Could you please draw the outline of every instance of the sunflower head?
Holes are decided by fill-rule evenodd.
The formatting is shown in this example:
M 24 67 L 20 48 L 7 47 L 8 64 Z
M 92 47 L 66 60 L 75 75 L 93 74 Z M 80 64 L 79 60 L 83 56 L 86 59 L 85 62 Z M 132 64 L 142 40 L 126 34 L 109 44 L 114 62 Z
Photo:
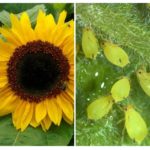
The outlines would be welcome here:
M 62 118 L 68 123 L 71 124 L 73 123 L 73 109 L 74 87 L 74 42 L 73 38 L 74 30 L 74 24 L 73 20 L 65 22 L 66 15 L 67 15 L 66 11 L 61 12 L 57 24 L 55 21 L 52 14 L 46 15 L 41 9 L 38 14 L 35 28 L 32 28 L 30 20 L 27 13 L 25 12 L 21 14 L 20 19 L 14 14 L 10 14 L 11 24 L 12 24 L 11 28 L 7 28 L 3 27 L 0 28 L 0 33 L 5 37 L 6 41 L 0 40 L 0 100 L 1 104 L 0 109 L 0 116 L 12 113 L 13 123 L 16 128 L 22 131 L 26 129 L 28 125 L 35 127 L 41 125 L 44 131 L 48 130 L 52 123 L 59 126 L 61 122 Z

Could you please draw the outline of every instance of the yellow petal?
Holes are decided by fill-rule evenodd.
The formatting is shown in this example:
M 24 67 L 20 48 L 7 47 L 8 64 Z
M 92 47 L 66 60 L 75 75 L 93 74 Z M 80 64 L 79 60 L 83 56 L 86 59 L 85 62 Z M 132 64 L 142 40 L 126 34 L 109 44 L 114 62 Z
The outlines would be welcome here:
M 66 116 L 63 112 L 63 118 L 65 121 L 66 122 L 71 125 L 73 124 L 73 121 L 66 117 Z
M 54 34 L 58 36 L 53 36 L 53 40 L 52 41 L 55 45 L 59 47 L 60 46 L 61 48 L 61 46 L 65 40 L 66 39 L 70 37 L 72 34 L 72 38 L 73 36 L 74 27 L 73 29 L 69 23 L 66 24 L 62 25 L 64 26 L 59 27 L 56 29 Z
M 6 75 L 2 75 L 1 77 L 0 75 L 0 88 L 3 88 L 6 84 L 7 86 L 8 80 Z
M 24 44 L 28 41 L 26 41 L 24 36 L 25 34 L 24 35 L 23 30 L 20 22 L 17 16 L 13 14 L 10 14 L 10 18 L 11 20 L 12 26 L 11 30 L 13 34 L 17 37 L 18 41 L 20 41 L 20 43 Z
M 35 128 L 41 124 L 36 122 L 38 121 L 35 120 L 35 109 L 36 103 L 34 103 L 33 106 L 33 113 L 32 118 L 30 122 L 30 125 Z
M 24 111 L 24 112 L 21 118 L 21 131 L 24 131 L 30 123 L 31 120 L 33 115 L 33 103 L 27 102 L 26 101 L 26 105 Z
M 41 121 L 41 126 L 44 132 L 46 132 L 46 128 L 44 123 L 42 122 Z
M 74 70 L 72 73 L 70 70 L 69 76 L 69 80 L 70 82 L 74 82 Z
M 65 92 L 64 93 L 63 91 L 64 95 L 68 95 L 73 101 L 74 99 L 74 94 L 72 90 L 71 92 L 71 90 L 67 88 Z
M 57 96 L 57 102 L 59 106 L 62 110 L 66 117 L 73 122 L 73 105 L 68 101 L 61 95 L 59 96 Z
M 57 25 L 61 25 L 64 24 L 67 14 L 67 12 L 66 11 L 62 11 L 59 16 L 58 23 Z
M 22 13 L 20 21 L 23 31 L 25 40 L 27 41 L 25 42 L 30 41 L 36 40 L 35 39 L 35 35 L 34 30 L 33 30 L 31 25 L 30 20 L 27 13 L 25 12 L 23 13 Z
M 69 81 L 68 84 L 67 88 L 67 92 L 69 92 L 73 97 L 74 95 L 74 82 L 73 81 Z
M 50 29 L 51 30 L 55 28 L 56 26 L 56 24 L 54 18 L 52 14 L 50 14 L 46 16 L 46 20 L 47 24 Z
M 9 113 L 9 109 L 10 111 L 13 106 L 8 108 L 6 108 L 6 107 L 11 104 L 13 104 L 13 103 L 15 99 L 15 97 L 11 91 L 11 89 L 7 86 L 9 85 L 4 85 L 6 86 L 1 89 L 0 90 L 0 116 L 4 115 L 5 113 L 6 112 L 8 111 Z M 6 111 L 4 110 L 6 109 Z
M 11 55 L 13 54 L 15 47 L 9 43 L 7 43 L 3 41 L 0 39 L 0 61 L 8 61 L 9 60 Z
M 7 63 L 9 62 L 5 61 L 0 61 L 0 76 L 6 75 L 7 73 Z
M 70 42 L 74 43 L 74 31 L 72 34 L 67 37 L 64 41 L 61 46 L 62 49 L 63 47 L 64 46 Z
M 67 92 L 63 92 L 62 94 L 65 99 L 69 101 L 73 104 L 74 102 L 74 96 L 70 96 Z
M 53 33 L 55 33 L 56 25 L 55 21 L 53 17 L 54 16 L 50 14 L 46 16 L 45 19 L 45 24 L 44 28 L 45 32 L 44 30 L 42 37 L 47 41 L 51 42 L 52 44 L 52 40 L 56 34 Z
M 18 104 L 13 114 L 13 123 L 16 128 L 16 129 L 20 129 L 21 127 L 21 123 L 23 114 L 26 106 L 26 102 L 22 100 L 18 100 Z
M 45 117 L 47 113 L 46 106 L 44 102 L 40 102 L 36 104 L 35 109 L 35 118 L 38 124 L 44 117 L 45 119 Z
M 19 20 L 17 16 L 18 15 L 10 14 L 10 18 L 12 26 L 12 28 L 19 29 L 21 30 L 21 28 Z
M 55 124 L 59 126 L 62 118 L 62 111 L 58 105 L 55 101 L 57 99 L 49 99 L 51 100 L 47 100 L 45 101 L 47 105 L 47 109 L 48 113 L 49 116 L 51 121 Z
M 45 13 L 41 10 L 40 9 L 37 17 L 37 23 L 35 29 L 36 30 L 40 30 L 40 26 L 41 28 L 44 23 L 43 21 L 45 21 Z
M 72 102 L 74 102 L 74 81 L 71 81 L 71 79 L 68 83 L 66 91 L 63 93 L 68 93 L 65 95 L 72 95 L 70 96 L 71 98 L 65 100 L 68 100 Z M 68 98 L 65 96 L 64 96 L 64 97 Z
M 10 57 L 12 56 L 12 52 L 6 51 L 9 49 L 11 49 L 8 44 L 6 49 L 6 45 L 5 47 L 1 45 L 3 44 L 0 43 L 0 61 L 9 61 Z
M 7 96 L 7 94 L 0 99 L 1 106 L 0 107 L 0 116 L 3 116 L 8 114 L 14 112 L 15 109 L 17 105 L 17 100 L 16 96 L 11 93 L 9 93 L 11 94 Z
M 15 110 L 17 105 L 17 101 L 14 100 L 13 102 L 7 105 L 7 107 L 5 107 L 5 109 L 0 110 L 0 116 L 4 116 L 9 114 L 13 112 L 15 111 L 13 110 Z
M 44 129 L 44 131 L 49 129 L 52 123 L 48 115 L 43 119 L 41 124 L 43 129 Z
M 41 10 L 40 10 L 37 17 L 37 23 L 35 27 L 35 33 L 37 37 L 37 39 L 45 40 L 44 34 L 47 32 L 45 28 L 46 23 L 45 18 L 46 18 L 45 13 Z
M 67 58 L 70 64 L 74 64 L 74 46 L 73 37 L 74 36 L 70 37 L 69 41 L 68 39 L 67 42 L 65 41 L 62 43 L 65 45 L 61 45 L 60 49 L 61 48 L 63 52 L 63 53 Z
M 74 65 L 70 65 L 69 75 L 69 79 L 72 81 L 74 81 Z
M 74 38 L 73 34 L 70 34 L 64 41 L 61 45 L 61 48 L 64 49 L 65 52 L 67 49 L 67 47 L 72 47 L 73 49 L 74 45 L 73 46 L 74 42 Z
M 19 37 L 15 35 L 17 34 L 13 33 L 10 29 L 1 28 L 0 26 L 0 33 L 6 38 L 8 42 L 12 43 L 15 47 L 17 47 L 21 45 L 22 45 L 22 44 L 18 38 Z

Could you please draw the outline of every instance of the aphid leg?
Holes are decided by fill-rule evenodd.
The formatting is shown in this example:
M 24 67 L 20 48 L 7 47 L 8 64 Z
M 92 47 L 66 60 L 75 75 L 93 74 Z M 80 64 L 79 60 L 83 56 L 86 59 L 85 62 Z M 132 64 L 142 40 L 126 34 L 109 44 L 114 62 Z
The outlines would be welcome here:
M 94 54 L 92 54 L 92 58 L 94 58 Z
M 125 124 L 123 128 L 121 135 L 122 133 L 121 140 L 121 144 L 123 144 L 124 138 L 125 128 Z
M 136 143 L 135 139 L 133 139 L 133 143 Z
M 120 110 L 124 112 L 124 110 L 123 105 L 119 104 L 121 105 L 116 105 Z
M 125 74 L 125 71 L 123 67 L 122 69 L 122 73 Z
M 125 120 L 124 118 L 122 119 L 121 119 L 116 123 L 119 124 Z
M 121 58 L 119 58 L 119 62 L 122 63 Z
M 141 109 L 135 106 L 134 107 L 137 111 L 141 113 L 142 112 Z

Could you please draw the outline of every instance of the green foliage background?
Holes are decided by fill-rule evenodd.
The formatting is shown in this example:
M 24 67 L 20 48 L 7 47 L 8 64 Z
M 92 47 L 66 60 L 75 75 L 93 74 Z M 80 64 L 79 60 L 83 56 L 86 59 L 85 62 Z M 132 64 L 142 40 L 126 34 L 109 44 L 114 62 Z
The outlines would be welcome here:
M 77 55 L 77 71 L 76 75 L 77 79 L 77 93 L 76 97 L 77 111 L 77 126 L 77 145 L 136 145 L 138 144 L 131 140 L 127 134 L 126 129 L 124 132 L 124 112 L 120 109 L 119 109 L 118 105 L 123 105 L 132 104 L 135 108 L 143 117 L 148 127 L 149 132 L 150 130 L 150 98 L 143 91 L 138 83 L 135 72 L 141 65 L 145 65 L 150 72 L 150 52 L 150 7 L 146 4 L 77 4 L 77 44 L 80 45 L 80 49 Z M 85 27 L 91 27 L 95 33 L 99 41 L 104 40 L 108 40 L 121 46 L 127 53 L 129 57 L 130 61 L 129 65 L 122 69 L 110 63 L 105 57 L 101 48 L 100 49 L 100 53 L 95 60 L 87 59 L 84 55 L 81 47 L 81 43 L 82 29 Z M 129 97 L 125 100 L 121 102 L 117 105 L 115 104 L 109 114 L 100 120 L 95 122 L 87 120 L 86 110 L 87 106 L 94 100 L 99 96 L 109 94 L 111 88 L 114 83 L 122 76 L 128 76 L 130 79 L 131 89 Z M 150 145 L 150 131 L 147 136 L 144 140 L 141 145 Z M 95 73 L 98 73 L 98 76 L 95 76 Z M 104 87 L 101 85 L 104 84 Z
M 35 128 L 29 126 L 24 132 L 17 131 L 13 125 L 12 122 L 11 115 L 7 115 L 9 116 L 0 117 L 0 145 L 32 145 L 30 146 L 37 145 L 42 145 L 46 146 L 51 145 L 52 146 L 72 145 L 74 144 L 73 139 L 73 125 L 71 126 L 66 123 L 63 120 L 62 122 L 60 126 L 60 127 L 53 125 L 52 126 L 47 132 L 44 132 L 41 127 Z M 47 13 L 52 13 L 57 21 L 60 12 L 64 9 L 68 12 L 66 21 L 72 19 L 73 19 L 74 12 L 73 8 L 73 4 L 2 4 L 1 2 L 0 7 L 0 26 L 6 26 L 10 27 L 11 25 L 9 14 L 10 13 L 14 13 L 18 15 L 19 16 L 21 12 L 26 11 L 27 11 L 31 21 L 33 27 L 34 26 L 35 26 L 37 14 L 38 14 L 39 9 L 41 9 Z M 3 37 L 0 34 L 0 36 L 2 39 Z

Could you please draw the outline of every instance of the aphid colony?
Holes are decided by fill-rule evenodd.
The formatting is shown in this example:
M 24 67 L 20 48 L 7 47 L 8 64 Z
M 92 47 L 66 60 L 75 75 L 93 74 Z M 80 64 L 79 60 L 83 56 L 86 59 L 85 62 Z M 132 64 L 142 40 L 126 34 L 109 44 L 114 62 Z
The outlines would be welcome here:
M 88 119 L 94 120 L 98 120 L 107 115 L 112 108 L 114 103 L 116 103 L 120 102 L 124 100 L 129 96 L 130 90 L 130 82 L 128 78 L 129 77 L 123 77 L 115 83 L 114 84 L 111 89 L 110 94 L 98 98 L 90 104 L 88 105 L 87 110 L 87 115 Z M 146 136 L 147 136 L 148 132 L 147 126 L 144 120 L 140 114 L 136 111 L 132 105 L 128 104 L 124 110 L 125 118 L 125 127 L 130 138 L 137 142 L 139 144 L 143 141 Z M 103 47 L 104 54 L 108 61 L 117 66 L 122 68 L 126 66 L 126 65 L 130 63 L 129 60 L 127 53 L 120 47 L 117 45 L 107 41 L 106 41 L 101 44 L 102 49 Z M 91 29 L 87 28 L 85 28 L 84 30 L 83 28 L 82 41 L 82 48 L 84 53 L 86 57 L 91 59 L 96 58 L 96 57 L 99 52 L 99 47 L 100 47 L 97 39 L 94 33 Z M 136 72 L 138 80 L 142 88 L 147 95 L 150 96 L 150 73 L 146 73 L 146 69 L 141 68 L 143 69 L 140 69 Z

